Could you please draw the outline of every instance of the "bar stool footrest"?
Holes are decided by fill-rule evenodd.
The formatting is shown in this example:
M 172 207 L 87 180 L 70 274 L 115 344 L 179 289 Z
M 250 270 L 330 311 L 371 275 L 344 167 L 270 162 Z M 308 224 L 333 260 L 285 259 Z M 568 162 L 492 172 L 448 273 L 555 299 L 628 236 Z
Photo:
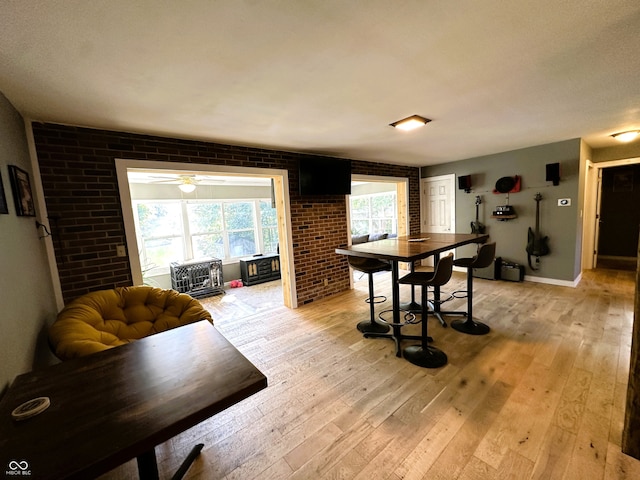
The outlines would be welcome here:
M 418 324 L 422 320 L 418 320 L 415 314 L 410 311 L 406 311 L 401 309 L 400 312 L 404 312 L 404 322 L 397 323 L 389 322 L 384 319 L 383 314 L 389 313 L 394 311 L 392 310 L 384 310 L 378 313 L 378 320 L 384 324 L 391 326 L 398 326 L 400 327 L 411 324 Z
M 377 295 L 375 296 L 366 298 L 364 303 L 371 304 L 369 303 L 377 304 L 384 303 L 387 299 L 387 297 L 382 295 Z

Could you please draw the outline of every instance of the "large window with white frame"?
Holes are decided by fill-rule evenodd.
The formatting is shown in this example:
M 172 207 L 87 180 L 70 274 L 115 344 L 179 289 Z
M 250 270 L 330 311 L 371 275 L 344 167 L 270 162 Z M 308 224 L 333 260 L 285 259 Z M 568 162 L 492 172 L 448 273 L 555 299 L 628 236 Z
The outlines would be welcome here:
M 388 191 L 388 192 L 354 195 L 350 195 L 351 235 L 358 235 L 380 233 L 397 234 L 397 195 L 395 191 Z
M 144 275 L 150 276 L 168 273 L 170 263 L 213 257 L 228 262 L 258 253 L 276 253 L 278 244 L 278 236 L 275 210 L 268 199 L 232 200 L 194 200 L 177 199 L 173 200 L 134 200 L 134 216 L 140 249 L 140 258 Z

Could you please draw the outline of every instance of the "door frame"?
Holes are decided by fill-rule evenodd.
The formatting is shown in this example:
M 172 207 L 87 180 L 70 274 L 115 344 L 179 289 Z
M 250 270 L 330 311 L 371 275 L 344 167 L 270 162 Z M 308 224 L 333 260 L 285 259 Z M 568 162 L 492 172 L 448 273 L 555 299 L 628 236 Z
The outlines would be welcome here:
M 599 232 L 599 216 L 601 197 L 602 193 L 601 188 L 602 169 L 606 168 L 636 164 L 640 164 L 640 157 L 633 157 L 624 159 L 600 162 L 586 161 L 586 174 L 584 197 L 583 249 L 582 252 L 582 270 L 586 270 L 596 268 L 597 264 L 597 251 Z
M 142 284 L 142 269 L 140 263 L 132 204 L 127 171 L 132 169 L 182 171 L 197 174 L 214 174 L 252 176 L 273 179 L 273 190 L 275 199 L 278 229 L 280 262 L 283 297 L 283 302 L 286 307 L 297 308 L 297 299 L 294 269 L 292 231 L 290 217 L 290 202 L 288 173 L 287 169 L 273 169 L 216 165 L 150 161 L 144 160 L 115 159 L 115 164 L 124 222 L 127 247 L 127 252 L 136 252 L 135 256 L 129 253 L 129 258 L 133 283 L 135 285 Z

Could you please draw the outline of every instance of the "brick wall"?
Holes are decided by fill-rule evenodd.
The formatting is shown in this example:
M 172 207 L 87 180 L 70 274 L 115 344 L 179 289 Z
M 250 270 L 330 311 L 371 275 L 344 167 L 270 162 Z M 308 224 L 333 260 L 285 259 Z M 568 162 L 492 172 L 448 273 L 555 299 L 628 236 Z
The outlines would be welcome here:
M 125 233 L 115 168 L 115 158 L 203 164 L 282 169 L 288 169 L 294 258 L 298 301 L 300 305 L 349 289 L 348 267 L 345 256 L 335 254 L 335 248 L 347 245 L 346 202 L 344 196 L 306 197 L 298 195 L 298 162 L 300 154 L 249 147 L 244 147 L 50 124 L 32 123 L 34 138 L 63 295 L 65 302 L 90 291 L 133 284 L 128 257 L 116 257 L 116 245 L 125 244 Z M 410 178 L 410 232 L 419 232 L 419 168 L 359 161 L 352 161 L 353 173 Z

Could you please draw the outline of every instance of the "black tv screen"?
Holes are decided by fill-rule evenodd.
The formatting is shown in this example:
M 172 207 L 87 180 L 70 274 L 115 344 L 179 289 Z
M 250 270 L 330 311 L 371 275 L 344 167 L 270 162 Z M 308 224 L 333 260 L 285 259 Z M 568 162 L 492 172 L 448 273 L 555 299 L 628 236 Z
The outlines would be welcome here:
M 346 195 L 351 193 L 351 162 L 347 160 L 323 157 L 308 157 L 299 159 L 299 191 L 301 195 Z

